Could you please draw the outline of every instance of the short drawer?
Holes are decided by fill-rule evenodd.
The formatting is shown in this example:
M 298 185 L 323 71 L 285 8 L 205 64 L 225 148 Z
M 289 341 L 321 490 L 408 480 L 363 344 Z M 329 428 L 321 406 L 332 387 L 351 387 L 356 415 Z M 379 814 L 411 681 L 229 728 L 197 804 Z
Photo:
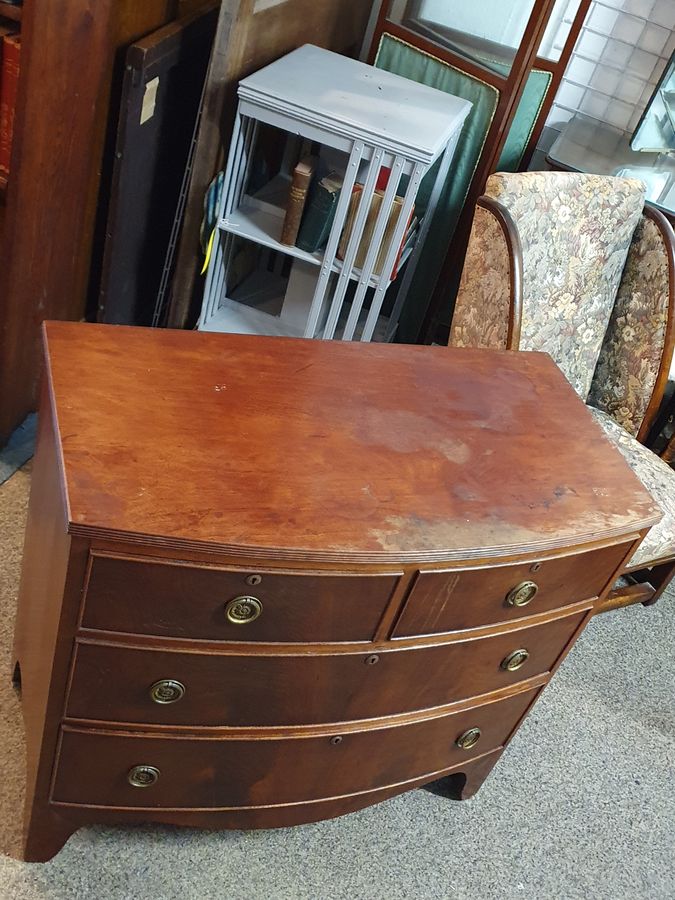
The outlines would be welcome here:
M 572 555 L 511 565 L 418 572 L 411 591 L 394 630 L 394 638 L 456 631 L 514 620 L 594 597 L 601 592 L 629 550 L 631 544 L 622 544 Z
M 248 571 L 94 554 L 87 585 L 82 625 L 88 628 L 130 633 L 224 641 L 307 642 L 371 640 L 401 573 L 374 574 L 304 573 L 270 571 L 253 568 Z
M 300 802 L 364 791 L 439 772 L 503 745 L 536 696 L 536 691 L 528 691 L 497 702 L 420 722 L 372 730 L 310 736 L 250 739 L 137 736 L 64 728 L 53 794 L 54 801 L 122 807 L 159 807 L 216 808 Z M 128 780 L 135 767 L 146 767 L 134 778 L 152 782 L 146 787 L 132 786 Z
M 585 614 L 576 614 L 539 625 L 496 635 L 431 646 L 352 652 L 261 654 L 196 652 L 128 647 L 79 640 L 66 712 L 70 718 L 146 724 L 228 726 L 262 726 L 315 724 L 357 720 L 425 709 L 484 694 L 550 670 L 575 632 Z M 511 671 L 501 665 L 519 649 L 528 653 L 521 666 Z M 176 683 L 174 702 L 162 703 L 153 698 L 163 682 L 168 696 Z

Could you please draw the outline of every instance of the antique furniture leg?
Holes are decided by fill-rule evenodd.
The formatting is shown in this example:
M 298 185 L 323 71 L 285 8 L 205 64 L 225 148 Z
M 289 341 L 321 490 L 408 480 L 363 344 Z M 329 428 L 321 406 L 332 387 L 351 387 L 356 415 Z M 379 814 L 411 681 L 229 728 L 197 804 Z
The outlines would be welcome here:
M 455 772 L 425 786 L 425 789 L 436 795 L 459 801 L 472 798 L 480 788 L 498 761 L 503 751 L 501 749 L 494 752 L 483 755 L 466 766 L 463 771 Z
M 84 577 L 87 559 L 81 542 L 69 536 L 67 517 L 61 485 L 53 415 L 45 383 L 41 403 L 37 449 L 33 467 L 29 517 L 25 540 L 18 613 L 15 630 L 12 673 L 14 682 L 20 692 L 26 739 L 27 769 L 24 834 L 26 861 L 45 861 L 56 853 L 78 826 L 67 822 L 52 809 L 49 800 L 54 757 L 58 754 L 58 733 L 73 645 L 60 636 L 60 628 L 74 628 L 79 611 L 80 586 Z M 62 596 L 70 597 L 72 602 L 61 607 Z
M 624 577 L 631 582 L 620 588 L 610 591 L 606 598 L 595 607 L 595 614 L 612 610 L 639 603 L 645 606 L 650 606 L 656 603 L 670 583 L 675 575 L 675 560 L 648 568 L 645 568 L 626 573 Z
M 70 823 L 58 816 L 45 805 L 41 808 L 36 806 L 33 809 L 33 816 L 31 820 L 25 823 L 23 859 L 27 862 L 46 862 L 53 858 L 63 847 L 72 834 L 76 831 L 79 825 L 75 823 Z
M 644 601 L 643 605 L 648 606 L 652 605 L 657 601 L 668 586 L 675 575 L 675 562 L 671 562 L 653 567 L 648 571 L 641 570 L 640 574 L 644 574 L 653 587 L 655 591 L 648 600 Z

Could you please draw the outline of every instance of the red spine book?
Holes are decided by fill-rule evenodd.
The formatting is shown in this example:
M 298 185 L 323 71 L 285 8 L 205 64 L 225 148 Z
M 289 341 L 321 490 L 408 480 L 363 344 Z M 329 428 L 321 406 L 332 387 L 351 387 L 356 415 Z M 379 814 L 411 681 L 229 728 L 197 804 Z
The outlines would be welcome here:
M 8 175 L 9 173 L 15 106 L 18 87 L 20 56 L 20 35 L 5 35 L 2 39 L 2 68 L 0 76 L 0 174 Z

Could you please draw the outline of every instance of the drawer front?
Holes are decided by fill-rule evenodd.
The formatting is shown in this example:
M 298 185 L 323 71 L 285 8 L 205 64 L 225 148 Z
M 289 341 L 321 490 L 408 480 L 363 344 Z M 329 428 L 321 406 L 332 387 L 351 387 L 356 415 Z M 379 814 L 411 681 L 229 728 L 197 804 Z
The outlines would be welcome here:
M 142 649 L 86 642 L 79 643 L 67 706 L 68 717 L 144 724 L 234 726 L 302 725 L 357 720 L 430 708 L 490 692 L 550 670 L 582 620 L 583 613 L 509 633 L 435 646 L 363 652 L 276 655 L 253 655 Z M 177 682 L 185 691 L 175 702 L 164 704 L 152 700 L 153 685 L 163 681 Z M 500 665 L 511 653 L 524 648 L 530 654 L 522 666 L 513 672 Z
M 594 597 L 601 592 L 628 551 L 630 544 L 622 544 L 574 555 L 545 560 L 498 567 L 437 571 L 419 571 L 403 611 L 395 627 L 394 636 L 400 637 L 457 631 L 514 620 Z M 519 596 L 509 596 L 520 584 L 524 586 Z M 531 597 L 533 589 L 525 585 L 526 581 L 536 585 L 536 593 Z
M 446 769 L 503 745 L 537 694 L 529 691 L 501 701 L 422 722 L 381 729 L 320 736 L 250 740 L 215 738 L 201 739 L 104 734 L 78 730 L 64 729 L 53 797 L 56 801 L 128 807 L 229 807 L 300 802 L 374 789 Z M 129 785 L 129 772 L 136 766 L 149 766 L 158 771 L 157 781 L 146 788 Z M 476 736 L 478 741 L 465 749 L 458 746 L 458 738 L 468 746 Z
M 354 641 L 371 640 L 400 575 L 396 573 L 370 575 L 278 573 L 253 569 L 249 572 L 99 555 L 93 555 L 82 620 L 83 627 L 121 632 L 210 640 L 283 642 L 306 641 Z M 255 602 L 233 603 L 239 597 L 252 597 Z

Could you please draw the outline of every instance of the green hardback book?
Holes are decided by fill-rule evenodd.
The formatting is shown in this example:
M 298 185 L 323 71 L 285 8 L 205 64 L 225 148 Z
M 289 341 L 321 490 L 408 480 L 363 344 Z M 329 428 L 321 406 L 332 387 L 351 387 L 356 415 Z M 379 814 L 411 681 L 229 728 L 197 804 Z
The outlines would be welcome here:
M 316 252 L 324 247 L 328 239 L 343 181 L 342 176 L 335 172 L 331 173 L 317 180 L 312 184 L 296 241 L 296 246 L 307 252 Z

